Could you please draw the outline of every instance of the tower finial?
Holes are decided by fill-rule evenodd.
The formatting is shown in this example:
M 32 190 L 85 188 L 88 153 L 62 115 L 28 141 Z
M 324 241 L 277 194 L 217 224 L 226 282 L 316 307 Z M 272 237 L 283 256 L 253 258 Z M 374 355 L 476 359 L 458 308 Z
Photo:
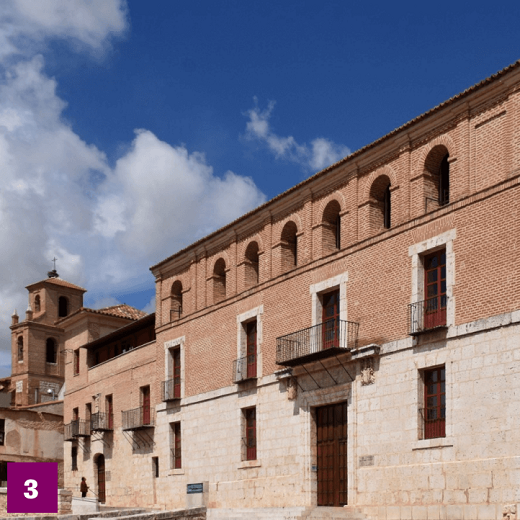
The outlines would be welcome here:
M 54 269 L 51 271 L 50 271 L 47 273 L 49 278 L 58 278 L 59 276 L 59 275 L 56 270 L 56 261 L 58 260 L 54 257 L 52 261 L 53 261 L 54 265 Z

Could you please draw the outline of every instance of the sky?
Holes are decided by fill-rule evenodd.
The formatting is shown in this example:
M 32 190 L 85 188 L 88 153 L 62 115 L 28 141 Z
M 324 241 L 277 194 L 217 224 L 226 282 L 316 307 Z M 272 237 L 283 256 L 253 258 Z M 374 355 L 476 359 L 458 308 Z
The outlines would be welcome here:
M 520 59 L 520 1 L 485 2 L 364 2 L 292 0 L 258 2 L 201 0 L 190 2 L 163 0 L 1 0 L 0 11 L 0 377 L 10 374 L 10 317 L 15 308 L 23 320 L 28 303 L 26 285 L 46 278 L 54 257 L 60 277 L 88 289 L 83 304 L 94 309 L 123 302 L 153 313 L 154 280 L 149 267 L 422 113 Z

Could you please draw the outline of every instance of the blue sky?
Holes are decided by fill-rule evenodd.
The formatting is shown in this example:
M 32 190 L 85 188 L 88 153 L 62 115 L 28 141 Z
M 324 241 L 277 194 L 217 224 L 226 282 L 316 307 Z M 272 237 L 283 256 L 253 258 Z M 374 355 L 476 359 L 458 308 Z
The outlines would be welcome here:
M 14 307 L 22 317 L 28 302 L 25 285 L 45 277 L 55 255 L 60 276 L 88 289 L 84 304 L 96 307 L 122 302 L 153 311 L 154 281 L 148 267 L 323 168 L 519 59 L 520 3 L 366 2 L 287 0 L 283 2 L 128 0 L 4 0 L 0 6 L 0 231 L 3 247 L 0 256 L 0 367 L 10 365 L 9 322 Z

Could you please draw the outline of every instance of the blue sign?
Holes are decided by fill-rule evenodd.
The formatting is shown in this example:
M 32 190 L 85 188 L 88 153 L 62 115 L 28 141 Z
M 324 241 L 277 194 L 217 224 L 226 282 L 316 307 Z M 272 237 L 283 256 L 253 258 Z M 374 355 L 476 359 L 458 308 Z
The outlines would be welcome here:
M 195 483 L 191 484 L 187 484 L 187 494 L 192 494 L 203 493 L 203 483 Z

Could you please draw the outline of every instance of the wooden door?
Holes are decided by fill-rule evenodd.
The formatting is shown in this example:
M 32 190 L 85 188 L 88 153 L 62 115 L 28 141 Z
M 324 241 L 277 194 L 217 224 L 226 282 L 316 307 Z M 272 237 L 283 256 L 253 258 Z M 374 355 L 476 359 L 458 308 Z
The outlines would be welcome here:
M 105 503 L 106 499 L 105 488 L 105 462 L 104 455 L 100 454 L 97 459 L 97 463 L 98 491 L 98 498 L 100 503 Z
M 257 324 L 256 320 L 247 324 L 247 378 L 256 378 L 257 374 Z
M 317 506 L 332 506 L 339 507 L 347 504 L 347 445 L 347 402 L 318 408 L 316 409 L 317 431 L 318 497 Z
M 323 294 L 322 329 L 322 343 L 323 349 L 334 347 L 339 347 L 339 319 L 340 313 L 339 290 Z
M 425 330 L 446 325 L 446 254 L 444 249 L 425 257 L 425 298 L 424 321 L 423 326 Z

